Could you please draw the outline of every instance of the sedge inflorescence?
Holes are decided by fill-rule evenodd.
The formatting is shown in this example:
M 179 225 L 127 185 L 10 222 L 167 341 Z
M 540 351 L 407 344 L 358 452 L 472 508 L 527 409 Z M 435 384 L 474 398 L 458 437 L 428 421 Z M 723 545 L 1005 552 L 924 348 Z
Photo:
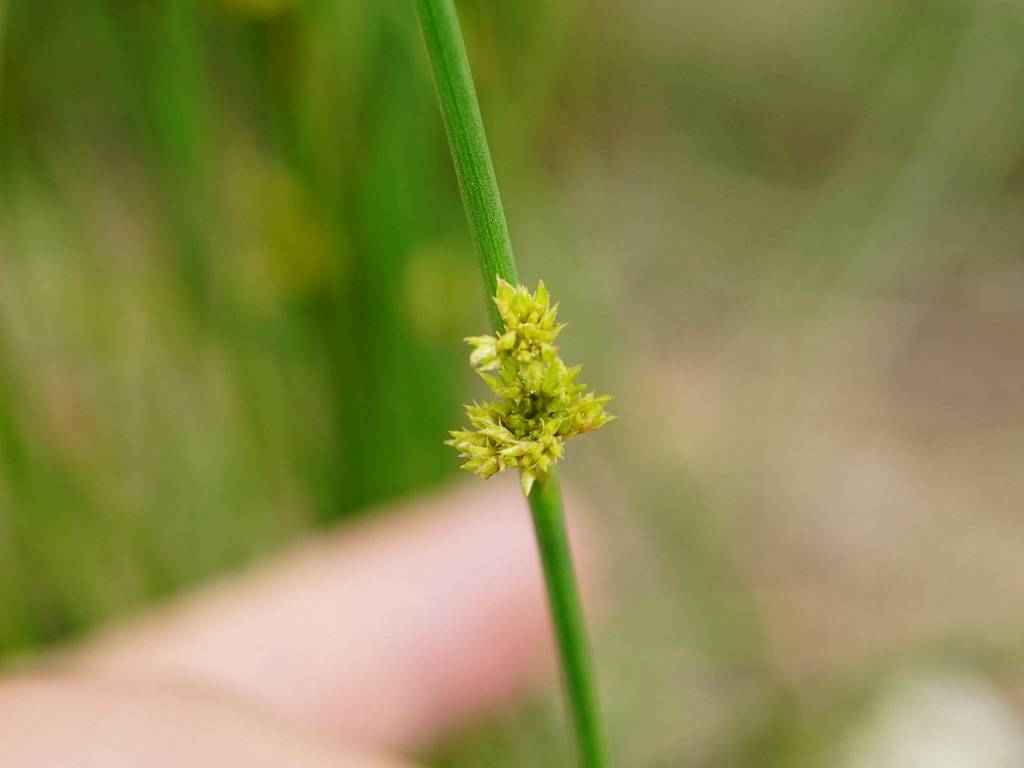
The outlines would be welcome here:
M 461 467 L 487 479 L 505 469 L 520 468 L 524 493 L 529 494 L 536 478 L 546 473 L 563 454 L 565 440 L 576 435 L 598 429 L 613 418 L 604 409 L 611 397 L 585 393 L 585 385 L 575 383 L 582 366 L 566 367 L 553 343 L 565 325 L 556 323 L 558 306 L 551 304 L 549 293 L 541 280 L 533 295 L 523 286 L 515 287 L 499 278 L 495 300 L 504 328 L 500 334 L 469 337 L 465 340 L 472 348 L 470 363 L 500 400 L 466 406 L 471 428 L 451 431 L 451 438 L 446 444 L 455 447 L 466 461 Z

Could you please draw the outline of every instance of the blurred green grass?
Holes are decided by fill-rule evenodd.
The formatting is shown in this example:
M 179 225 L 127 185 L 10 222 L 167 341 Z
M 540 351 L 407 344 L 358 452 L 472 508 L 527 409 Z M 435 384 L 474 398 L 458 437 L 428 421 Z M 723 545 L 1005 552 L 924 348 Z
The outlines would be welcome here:
M 626 765 L 759 766 L 817 766 L 891 658 L 882 650 L 808 686 L 793 671 L 793 655 L 759 580 L 756 536 L 773 541 L 761 508 L 787 513 L 773 464 L 794 427 L 772 421 L 780 402 L 857 402 L 886 425 L 921 404 L 882 397 L 938 308 L 966 306 L 984 288 L 978 321 L 1022 328 L 1016 304 L 991 288 L 1020 274 L 1024 66 L 1021 14 L 1013 4 L 943 0 L 754 3 L 732 0 L 701 8 L 661 0 L 615 3 L 466 1 L 459 4 L 524 280 L 548 279 L 574 323 L 566 336 L 600 389 L 617 392 L 618 427 L 569 465 L 605 523 L 622 532 L 619 607 L 599 643 L 616 743 Z M 280 547 L 301 532 L 453 478 L 456 462 L 440 442 L 474 392 L 460 338 L 486 324 L 476 272 L 412 7 L 406 4 L 311 0 L 5 0 L 0 88 L 0 655 L 53 644 Z M 545 698 L 439 750 L 436 765 L 564 765 L 558 708 Z M 761 375 L 758 363 L 786 344 L 810 350 L 800 381 Z M 939 393 L 933 411 L 956 411 L 961 401 Z M 1005 444 L 1020 445 L 1010 418 Z
M 198 579 L 257 553 L 310 522 L 334 519 L 449 476 L 451 463 L 439 440 L 456 415 L 451 393 L 460 386 L 458 338 L 479 309 L 457 299 L 473 278 L 444 161 L 441 136 L 414 29 L 397 9 L 364 9 L 354 4 L 310 3 L 260 16 L 243 3 L 236 9 L 198 2 L 122 3 L 93 0 L 78 4 L 16 4 L 11 10 L 3 130 L 5 285 L 4 496 L 12 579 L 35 573 L 31 587 L 4 591 L 15 600 L 0 630 L 3 648 L 54 640 L 156 594 Z

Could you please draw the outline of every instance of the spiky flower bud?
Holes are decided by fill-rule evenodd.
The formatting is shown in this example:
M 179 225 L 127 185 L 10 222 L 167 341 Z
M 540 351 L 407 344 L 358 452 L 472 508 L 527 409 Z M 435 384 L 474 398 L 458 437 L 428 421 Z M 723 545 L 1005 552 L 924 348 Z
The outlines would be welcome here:
M 532 295 L 524 286 L 515 287 L 499 278 L 495 301 L 505 329 L 501 334 L 469 337 L 465 340 L 472 348 L 470 363 L 500 400 L 466 406 L 471 428 L 453 431 L 446 444 L 455 447 L 466 461 L 461 467 L 486 479 L 505 469 L 520 468 L 524 493 L 529 493 L 536 478 L 545 474 L 564 453 L 564 441 L 576 435 L 597 429 L 613 419 L 603 408 L 611 397 L 584 393 L 585 387 L 575 381 L 582 367 L 566 367 L 553 343 L 564 326 L 557 323 L 557 304 L 553 306 L 543 280 Z

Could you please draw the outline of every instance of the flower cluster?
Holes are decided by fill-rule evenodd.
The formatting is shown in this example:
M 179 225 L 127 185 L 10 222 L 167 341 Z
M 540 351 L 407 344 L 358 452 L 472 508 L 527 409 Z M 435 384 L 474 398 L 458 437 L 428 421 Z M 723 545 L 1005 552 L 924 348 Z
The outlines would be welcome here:
M 597 429 L 612 419 L 603 408 L 611 397 L 584 393 L 585 386 L 574 383 L 582 367 L 566 367 L 553 343 L 564 326 L 556 323 L 557 305 L 553 305 L 542 281 L 533 295 L 523 286 L 515 287 L 499 278 L 495 301 L 505 329 L 501 334 L 470 337 L 465 340 L 473 347 L 470 363 L 501 401 L 465 406 L 472 428 L 452 431 L 446 444 L 455 447 L 466 461 L 461 467 L 486 479 L 505 469 L 520 468 L 524 493 L 529 494 L 535 479 L 545 473 L 564 454 L 564 441 L 572 436 Z

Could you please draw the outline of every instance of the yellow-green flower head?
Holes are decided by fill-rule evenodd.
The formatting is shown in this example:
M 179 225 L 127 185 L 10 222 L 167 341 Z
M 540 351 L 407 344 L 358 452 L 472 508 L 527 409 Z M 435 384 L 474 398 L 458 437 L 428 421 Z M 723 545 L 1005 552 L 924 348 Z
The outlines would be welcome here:
M 495 301 L 505 328 L 501 334 L 470 337 L 466 339 L 472 348 L 470 363 L 501 401 L 465 406 L 471 425 L 469 429 L 452 431 L 446 444 L 455 447 L 466 461 L 461 467 L 488 479 L 503 469 L 520 468 L 524 492 L 529 494 L 535 479 L 547 472 L 564 453 L 564 441 L 576 435 L 597 429 L 613 419 L 603 408 L 611 397 L 584 393 L 585 386 L 574 383 L 581 366 L 565 367 L 554 341 L 564 326 L 556 322 L 558 306 L 550 304 L 550 297 L 542 281 L 532 295 L 524 286 L 515 287 L 499 278 Z

